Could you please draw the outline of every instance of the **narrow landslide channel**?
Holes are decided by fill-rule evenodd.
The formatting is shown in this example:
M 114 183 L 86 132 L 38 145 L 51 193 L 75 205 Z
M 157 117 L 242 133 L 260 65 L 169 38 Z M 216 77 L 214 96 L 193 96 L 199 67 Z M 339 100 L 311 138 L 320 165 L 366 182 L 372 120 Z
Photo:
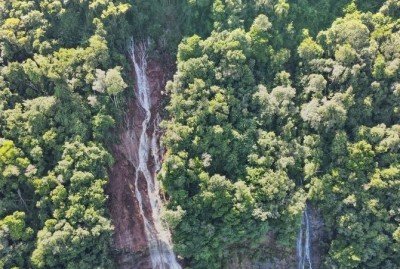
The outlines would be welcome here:
M 155 176 L 162 159 L 162 151 L 159 147 L 160 133 L 158 129 L 158 124 L 160 120 L 161 94 L 168 78 L 165 66 L 158 61 L 147 57 L 145 43 L 132 44 L 130 54 L 135 73 L 131 75 L 135 77 L 135 97 L 130 100 L 125 116 L 124 123 L 119 130 L 119 144 L 115 144 L 112 149 L 115 161 L 110 170 L 110 183 L 108 187 L 109 201 L 109 207 L 114 226 L 113 247 L 118 267 L 124 269 L 145 269 L 149 268 L 160 269 L 176 269 L 180 268 L 172 251 L 169 231 L 163 228 L 160 222 L 160 213 L 161 199 Z

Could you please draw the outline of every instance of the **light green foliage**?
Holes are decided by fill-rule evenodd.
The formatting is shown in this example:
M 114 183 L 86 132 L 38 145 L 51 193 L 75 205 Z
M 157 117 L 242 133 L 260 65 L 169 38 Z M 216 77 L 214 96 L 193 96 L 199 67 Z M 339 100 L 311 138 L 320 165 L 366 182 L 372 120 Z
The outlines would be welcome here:
M 311 37 L 308 37 L 303 40 L 298 49 L 299 56 L 303 59 L 309 61 L 315 58 L 320 57 L 323 53 L 323 48 L 316 43 Z
M 396 94 L 396 82 L 399 78 L 397 44 L 398 29 L 394 27 L 396 18 L 385 16 L 387 5 L 383 7 L 381 12 L 375 14 L 358 12 L 356 5 L 350 5 L 344 18 L 337 19 L 329 29 L 319 33 L 316 44 L 323 48 L 324 53 L 312 59 L 304 59 L 302 80 L 306 90 L 303 94 L 304 103 L 300 114 L 313 135 L 319 137 L 319 143 L 313 145 L 315 160 L 305 164 L 305 169 L 311 180 L 310 197 L 322 211 L 329 233 L 329 247 L 325 265 L 340 268 L 399 268 L 397 233 L 399 214 L 398 210 L 399 184 L 399 128 L 397 124 L 400 120 L 398 110 L 400 100 Z
M 121 76 L 121 68 L 119 67 L 115 67 L 117 68 L 110 69 L 106 72 L 103 71 L 99 69 L 96 70 L 96 78 L 94 82 L 93 83 L 93 90 L 101 93 L 106 92 L 110 95 L 116 96 L 118 94 L 124 90 L 127 86 L 127 84 L 126 84 Z
M 0 19 L 1 23 L 0 30 L 0 42 L 1 52 L 0 57 L 2 60 L 9 61 L 21 60 L 28 56 L 32 56 L 33 53 L 45 49 L 46 44 L 41 44 L 41 42 L 45 40 L 45 34 L 48 27 L 48 23 L 44 17 L 44 15 L 40 10 L 37 3 L 35 1 L 21 0 L 5 0 L 0 3 Z
M 320 121 L 327 122 L 328 118 L 323 116 L 330 117 L 336 121 L 341 120 L 333 125 L 323 127 L 335 126 L 341 128 L 345 122 L 348 127 L 352 128 L 360 124 L 374 124 L 381 123 L 392 124 L 399 120 L 398 108 L 399 97 L 395 94 L 397 71 L 394 48 L 397 33 L 386 32 L 384 37 L 379 37 L 382 27 L 378 21 L 382 14 L 370 15 L 354 12 L 337 21 L 327 30 L 319 34 L 320 46 L 324 45 L 325 57 L 321 55 L 317 58 L 307 60 L 306 72 L 308 76 L 323 76 L 328 86 L 324 88 L 324 97 L 317 91 L 308 96 L 309 103 L 303 104 L 302 115 L 304 120 L 309 122 L 313 128 L 318 128 Z M 329 107 L 330 102 L 333 106 Z
M 327 264 L 335 264 L 340 268 L 396 268 L 400 265 L 397 258 L 398 245 L 396 237 L 396 230 L 398 226 L 395 220 L 399 217 L 398 210 L 399 188 L 400 184 L 399 175 L 399 125 L 394 125 L 389 128 L 382 125 L 372 128 L 360 127 L 357 139 L 355 143 L 345 142 L 340 161 L 332 162 L 331 167 L 323 177 L 315 180 L 312 188 L 313 196 L 324 211 L 328 228 L 335 232 L 331 242 Z
M 26 256 L 29 252 L 33 246 L 32 242 L 34 233 L 33 229 L 26 226 L 26 214 L 20 211 L 16 211 L 11 215 L 6 216 L 2 219 L 0 219 L 0 268 L 11 268 L 14 266 L 19 266 L 22 268 L 27 265 Z
M 163 142 L 167 149 L 161 177 L 164 186 L 171 198 L 169 219 L 174 227 L 174 242 L 177 253 L 187 259 L 194 268 L 218 268 L 239 249 L 241 254 L 250 254 L 261 257 L 265 239 L 268 231 L 278 235 L 280 245 L 289 246 L 294 243 L 295 233 L 294 228 L 305 200 L 298 199 L 295 179 L 291 178 L 301 166 L 298 157 L 299 146 L 297 140 L 291 140 L 295 132 L 291 127 L 298 116 L 298 111 L 294 106 L 295 89 L 291 87 L 290 75 L 273 63 L 274 49 L 269 40 L 271 24 L 266 16 L 258 16 L 249 32 L 239 28 L 231 31 L 214 31 L 209 38 L 203 40 L 197 36 L 185 39 L 178 49 L 178 70 L 173 81 L 168 84 L 167 89 L 172 97 L 167 109 L 171 118 L 162 125 L 167 129 Z M 268 74 L 276 80 L 259 79 L 253 64 L 257 61 L 268 69 Z M 290 223 L 287 229 L 279 229 L 279 223 Z M 223 2 L 216 2 L 214 8 L 222 12 L 218 6 Z M 261 85 L 264 81 L 268 82 L 267 86 Z M 262 118 L 256 119 L 261 114 Z
M 105 150 L 93 144 L 86 146 L 78 141 L 73 143 L 65 145 L 61 161 L 49 175 L 34 181 L 36 193 L 42 197 L 38 202 L 41 217 L 44 221 L 44 226 L 38 233 L 37 245 L 32 255 L 32 263 L 36 268 L 59 267 L 65 266 L 69 268 L 90 268 L 94 266 L 109 267 L 110 262 L 104 254 L 109 252 L 108 245 L 112 229 L 110 221 L 104 216 L 106 199 L 103 188 L 107 181 L 104 179 L 105 173 L 104 167 L 111 162 L 111 158 Z M 86 255 L 86 249 L 91 249 L 91 255 Z
M 23 154 L 21 150 L 14 145 L 13 141 L 0 138 L 0 199 L 0 268 L 10 268 L 13 266 L 19 266 L 23 267 L 27 265 L 26 257 L 33 247 L 33 238 L 34 232 L 27 222 L 26 214 L 34 212 L 33 206 L 27 204 L 30 198 L 31 178 L 36 174 L 36 169 Z
M 169 119 L 162 124 L 166 130 L 163 142 L 168 150 L 160 177 L 166 191 L 170 196 L 168 218 L 172 224 L 176 251 L 194 268 L 222 268 L 228 258 L 236 255 L 259 261 L 257 249 L 276 257 L 271 245 L 264 247 L 267 232 L 275 235 L 282 251 L 295 248 L 294 238 L 298 228 L 300 213 L 306 200 L 321 211 L 326 227 L 326 243 L 327 253 L 324 261 L 326 268 L 395 268 L 399 267 L 398 250 L 398 168 L 399 164 L 398 147 L 399 98 L 398 73 L 398 4 L 389 0 L 378 13 L 364 13 L 359 10 L 378 10 L 380 1 L 359 2 L 337 1 L 227 1 L 219 0 L 212 3 L 214 30 L 207 39 L 195 36 L 184 39 L 178 49 L 178 70 L 167 88 L 171 98 L 168 107 Z M 343 17 L 334 20 L 343 11 Z
M 5 190 L 6 188 L 13 189 L 17 188 L 20 181 L 24 181 L 24 174 L 29 165 L 29 160 L 23 157 L 23 155 L 20 149 L 16 148 L 13 142 L 9 140 L 1 139 L 0 142 L 0 167 L 2 172 L 0 178 L 0 189 L 4 196 L 8 194 Z
M 2 220 L 0 222 L 0 229 L 9 233 L 11 240 L 15 241 L 23 239 L 25 240 L 31 236 L 33 231 L 31 230 L 33 229 L 26 229 L 25 224 L 24 217 L 25 219 L 25 213 L 16 211 L 12 215 L 8 216 L 7 216 Z
M 114 127 L 118 114 L 114 105 L 115 101 L 110 96 L 122 96 L 127 85 L 122 66 L 126 66 L 125 46 L 128 33 L 126 17 L 130 5 L 121 1 L 51 1 L 7 0 L 0 3 L 0 171 L 0 268 L 113 268 L 109 252 L 112 228 L 106 209 L 104 187 L 107 182 L 106 168 L 111 164 L 111 158 L 102 144 L 112 139 L 110 129 Z M 96 78 L 96 70 L 105 70 L 103 92 L 91 90 Z

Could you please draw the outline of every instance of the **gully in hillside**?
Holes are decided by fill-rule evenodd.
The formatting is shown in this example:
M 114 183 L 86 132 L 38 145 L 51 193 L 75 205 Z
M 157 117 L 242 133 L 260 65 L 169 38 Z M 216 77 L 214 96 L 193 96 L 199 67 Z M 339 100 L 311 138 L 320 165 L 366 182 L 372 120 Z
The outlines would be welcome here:
M 139 109 L 143 112 L 144 116 L 140 119 L 141 123 L 141 131 L 138 138 L 133 136 L 130 138 L 138 143 L 137 150 L 132 158 L 135 169 L 135 176 L 134 180 L 135 190 L 135 196 L 138 201 L 139 205 L 140 214 L 144 222 L 144 227 L 152 265 L 153 269 L 180 269 L 181 267 L 177 261 L 172 249 L 171 238 L 169 230 L 162 224 L 161 217 L 162 201 L 160 197 L 159 185 L 155 177 L 155 175 L 160 166 L 160 161 L 158 139 L 156 130 L 159 120 L 159 115 L 152 115 L 151 99 L 150 97 L 151 91 L 149 82 L 146 74 L 147 64 L 147 47 L 145 43 L 141 43 L 137 46 L 133 41 L 130 48 L 130 56 L 134 65 L 137 85 L 136 89 L 137 103 Z M 146 189 L 140 188 L 139 185 L 140 180 L 145 180 Z M 145 210 L 148 203 L 150 206 L 150 210 Z M 154 130 L 149 136 L 150 129 Z
M 311 226 L 309 216 L 309 208 L 306 202 L 306 206 L 302 215 L 302 217 L 301 224 L 297 241 L 297 253 L 298 265 L 298 269 L 313 269 L 312 264 L 312 260 L 311 256 L 312 250 L 310 235 L 311 237 L 311 231 L 312 227 Z

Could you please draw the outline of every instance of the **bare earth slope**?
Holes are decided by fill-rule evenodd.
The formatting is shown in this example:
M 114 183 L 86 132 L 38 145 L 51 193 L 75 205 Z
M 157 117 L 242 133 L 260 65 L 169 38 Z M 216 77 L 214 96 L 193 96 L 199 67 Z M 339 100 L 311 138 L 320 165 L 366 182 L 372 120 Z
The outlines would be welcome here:
M 114 166 L 110 169 L 110 183 L 108 187 L 110 213 L 115 227 L 113 240 L 113 244 L 116 255 L 116 260 L 119 268 L 126 269 L 132 269 L 137 268 L 144 269 L 151 268 L 151 262 L 144 227 L 143 219 L 140 213 L 139 203 L 135 194 L 135 185 L 134 181 L 135 173 L 135 166 L 138 162 L 137 149 L 142 128 L 141 123 L 145 115 L 143 109 L 139 106 L 137 97 L 129 101 L 129 106 L 125 116 L 125 124 L 119 129 L 120 144 L 114 145 L 112 149 L 115 160 Z M 147 74 L 151 91 L 150 100 L 151 98 L 152 115 L 148 130 L 149 138 L 153 134 L 161 99 L 161 93 L 166 83 L 167 79 L 166 73 L 159 63 L 155 61 L 149 61 L 147 67 Z M 138 186 L 144 202 L 144 211 L 147 217 L 151 220 L 151 210 L 146 191 L 147 187 L 143 175 L 139 175 Z M 156 173 L 154 165 L 153 158 L 149 158 L 148 166 L 152 173 Z M 137 94 L 137 84 L 134 89 Z M 158 138 L 160 134 L 156 131 Z M 159 152 L 161 158 L 161 152 Z

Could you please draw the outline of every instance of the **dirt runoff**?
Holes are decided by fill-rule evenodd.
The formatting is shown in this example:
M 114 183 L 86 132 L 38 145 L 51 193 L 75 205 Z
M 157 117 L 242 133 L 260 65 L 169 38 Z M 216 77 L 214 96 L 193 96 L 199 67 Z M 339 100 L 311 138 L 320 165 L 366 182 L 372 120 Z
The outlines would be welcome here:
M 124 124 L 119 129 L 119 135 L 120 143 L 113 145 L 112 150 L 115 161 L 109 172 L 110 181 L 107 190 L 109 197 L 109 209 L 114 227 L 113 244 L 114 255 L 118 268 L 125 269 L 144 269 L 151 268 L 151 261 L 149 255 L 144 228 L 143 219 L 140 214 L 139 204 L 135 195 L 135 186 L 134 182 L 135 170 L 134 164 L 137 164 L 137 148 L 140 134 L 142 128 L 141 123 L 143 120 L 144 114 L 134 97 L 129 102 L 128 108 L 126 112 Z M 162 92 L 167 81 L 167 69 L 157 62 L 153 60 L 149 60 L 147 70 L 148 79 L 151 87 L 152 117 L 149 126 L 148 133 L 150 137 L 153 131 L 154 122 L 161 106 Z M 145 190 L 147 189 L 146 182 L 142 175 L 139 180 L 139 185 L 144 201 L 148 201 Z M 151 208 L 149 204 L 144 202 L 144 211 L 149 220 L 151 218 Z M 155 164 L 149 163 L 149 169 L 153 168 Z

